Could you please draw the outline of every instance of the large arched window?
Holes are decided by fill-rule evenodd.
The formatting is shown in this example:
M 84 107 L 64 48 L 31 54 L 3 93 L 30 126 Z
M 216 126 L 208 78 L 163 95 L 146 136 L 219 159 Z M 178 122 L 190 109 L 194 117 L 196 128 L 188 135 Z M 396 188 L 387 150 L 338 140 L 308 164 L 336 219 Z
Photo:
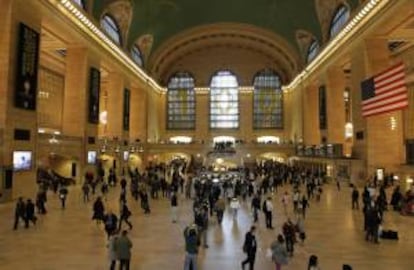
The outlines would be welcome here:
M 320 48 L 319 42 L 315 39 L 313 39 L 308 48 L 307 53 L 307 59 L 306 57 L 307 63 L 309 63 L 318 55 Z
M 195 129 L 195 103 L 194 78 L 190 74 L 185 72 L 176 73 L 176 74 L 170 78 L 168 85 L 167 100 L 167 129 Z
M 336 10 L 332 19 L 330 26 L 330 30 L 329 35 L 330 33 L 330 38 L 332 38 L 338 34 L 342 29 L 347 22 L 350 16 L 350 11 L 348 7 L 342 4 Z
M 82 8 L 82 9 L 86 10 L 85 0 L 72 0 L 72 1 Z
M 134 45 L 131 50 L 131 56 L 134 62 L 140 66 L 141 68 L 143 65 L 143 61 L 142 54 L 138 46 L 136 45 Z
M 276 128 L 280 129 L 283 128 L 283 93 L 281 87 L 281 81 L 279 76 L 271 70 L 265 70 L 258 72 L 254 79 L 254 97 L 253 106 L 254 114 L 253 125 L 255 129 L 270 128 Z
M 107 14 L 106 14 L 102 17 L 101 22 L 101 26 L 104 31 L 110 36 L 113 41 L 119 45 L 121 45 L 121 34 L 120 29 L 117 24 L 113 17 Z
M 239 99 L 238 82 L 236 76 L 231 72 L 227 70 L 219 71 L 215 73 L 211 80 L 210 87 L 210 128 L 239 128 Z

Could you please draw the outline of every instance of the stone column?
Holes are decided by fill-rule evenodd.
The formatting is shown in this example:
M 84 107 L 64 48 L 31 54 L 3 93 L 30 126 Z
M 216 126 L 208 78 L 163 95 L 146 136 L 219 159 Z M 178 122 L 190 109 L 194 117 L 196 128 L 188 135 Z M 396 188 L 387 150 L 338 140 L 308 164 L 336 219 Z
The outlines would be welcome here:
M 319 126 L 318 103 L 318 88 L 315 83 L 304 88 L 303 95 L 303 120 L 304 144 L 308 146 L 311 145 L 318 145 L 321 143 Z
M 404 157 L 403 115 L 401 110 L 370 117 L 362 119 L 361 108 L 353 112 L 354 117 L 359 123 L 358 127 L 364 126 L 360 124 L 365 122 L 364 135 L 366 154 L 368 172 L 373 173 L 376 168 L 384 168 L 389 171 L 395 170 L 401 164 L 405 162 Z M 362 45 L 364 61 L 359 60 L 365 69 L 361 68 L 358 70 L 363 77 L 361 81 L 352 81 L 356 85 L 363 80 L 371 77 L 385 70 L 392 65 L 388 48 L 388 41 L 383 39 L 370 39 L 365 41 Z M 352 101 L 361 107 L 360 97 L 358 102 Z M 360 96 L 360 86 L 353 90 L 358 91 Z M 359 62 L 357 60 L 353 58 L 354 61 Z
M 345 109 L 344 94 L 346 83 L 344 75 L 342 68 L 336 66 L 331 68 L 327 72 L 326 84 L 327 112 L 327 143 L 334 144 L 344 144 L 345 140 Z
M 2 200 L 16 198 L 20 196 L 31 197 L 35 195 L 37 190 L 36 179 L 36 172 L 37 166 L 36 162 L 37 128 L 37 111 L 21 109 L 14 106 L 14 96 L 16 84 L 21 82 L 16 82 L 17 58 L 19 27 L 21 22 L 39 33 L 39 38 L 41 38 L 41 7 L 39 1 L 8 0 L 0 1 L 0 35 L 1 39 L 0 46 L 0 93 L 2 98 L 0 100 L 0 142 L 2 149 L 0 156 L 0 165 L 5 167 L 12 168 L 13 162 L 13 151 L 18 150 L 32 151 L 31 169 L 17 172 L 12 172 L 12 188 L 7 190 L 2 190 L 4 186 L 3 179 L 0 179 L 0 190 L 3 194 Z M 22 140 L 15 139 L 15 129 L 23 130 L 29 134 L 29 138 Z M 39 52 L 40 58 L 40 47 Z
M 130 119 L 130 130 L 129 135 L 130 141 L 135 141 L 138 139 L 143 143 L 145 143 L 147 138 L 147 96 L 146 90 L 141 87 L 133 86 L 131 89 L 131 96 Z
M 107 124 L 106 135 L 110 138 L 116 137 L 122 140 L 123 136 L 123 102 L 124 84 L 124 80 L 120 73 L 108 73 L 107 84 L 107 104 L 108 122 Z

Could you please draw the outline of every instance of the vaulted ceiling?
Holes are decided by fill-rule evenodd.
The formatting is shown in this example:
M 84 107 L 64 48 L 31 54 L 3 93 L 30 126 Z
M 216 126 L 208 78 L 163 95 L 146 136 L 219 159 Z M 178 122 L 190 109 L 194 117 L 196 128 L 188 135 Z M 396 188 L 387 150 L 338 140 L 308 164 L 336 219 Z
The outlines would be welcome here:
M 148 64 L 147 68 L 154 72 L 159 68 L 159 61 L 165 61 L 159 57 L 172 49 L 167 46 L 172 41 L 177 42 L 177 37 L 194 29 L 203 29 L 208 32 L 208 25 L 220 25 L 224 26 L 238 24 L 251 26 L 249 31 L 256 29 L 274 33 L 275 42 L 283 43 L 279 47 L 285 47 L 288 53 L 297 55 L 291 57 L 298 69 L 303 63 L 303 44 L 299 39 L 306 36 L 316 39 L 322 43 L 327 42 L 327 33 L 330 21 L 335 10 L 342 3 L 347 5 L 354 11 L 358 6 L 360 0 L 94 0 L 92 13 L 98 22 L 103 14 L 108 13 L 114 16 L 119 21 L 124 37 L 124 48 L 128 49 L 134 44 L 138 44 L 142 49 Z M 231 33 L 232 29 L 222 29 L 227 35 L 222 35 L 224 39 Z M 291 70 L 292 66 L 284 66 L 280 69 Z M 244 50 L 255 47 L 251 45 L 242 47 Z M 163 75 L 171 72 L 162 70 Z M 275 62 L 283 62 L 277 58 Z M 240 43 L 240 38 L 234 40 Z M 289 75 L 285 80 L 289 80 L 291 76 Z M 159 77 L 164 76 L 158 72 Z M 199 46 L 205 46 L 201 42 Z M 170 63 L 174 66 L 174 60 Z M 218 36 L 213 36 L 216 40 Z

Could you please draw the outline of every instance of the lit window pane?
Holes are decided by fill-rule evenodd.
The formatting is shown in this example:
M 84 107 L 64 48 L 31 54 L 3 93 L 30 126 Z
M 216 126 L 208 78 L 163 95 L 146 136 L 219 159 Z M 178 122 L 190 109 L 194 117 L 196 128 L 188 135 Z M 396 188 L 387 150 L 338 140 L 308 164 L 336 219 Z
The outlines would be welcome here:
M 131 52 L 131 56 L 134 62 L 140 66 L 141 68 L 143 65 L 143 61 L 141 51 L 139 49 L 135 44 L 132 48 Z
M 86 5 L 85 7 L 85 3 L 84 0 L 72 0 L 73 2 L 77 4 L 77 5 L 83 9 L 85 9 Z
M 167 117 L 168 121 L 167 126 L 168 129 L 195 129 L 195 101 L 194 80 L 190 74 L 184 72 L 182 73 L 178 73 L 171 77 L 169 81 L 168 87 L 167 100 Z
M 211 81 L 210 88 L 210 128 L 239 128 L 239 98 L 238 83 L 237 79 L 235 75 L 229 71 L 218 71 L 213 77 Z
M 276 128 L 280 129 L 283 128 L 283 93 L 281 89 L 281 84 L 280 77 L 271 70 L 263 70 L 255 76 L 254 80 L 253 111 L 253 125 L 255 129 L 272 128 Z
M 330 29 L 330 38 L 332 38 L 338 34 L 342 29 L 348 21 L 348 20 L 350 16 L 350 11 L 348 7 L 344 5 L 340 5 L 337 9 L 335 13 L 331 22 Z
M 104 31 L 111 37 L 111 39 L 119 45 L 121 44 L 121 39 L 120 30 L 114 19 L 110 16 L 108 15 L 104 15 L 101 21 L 101 26 Z
M 318 42 L 315 40 L 313 40 L 308 49 L 307 56 L 307 61 L 308 63 L 312 61 L 317 55 L 319 52 L 320 47 Z

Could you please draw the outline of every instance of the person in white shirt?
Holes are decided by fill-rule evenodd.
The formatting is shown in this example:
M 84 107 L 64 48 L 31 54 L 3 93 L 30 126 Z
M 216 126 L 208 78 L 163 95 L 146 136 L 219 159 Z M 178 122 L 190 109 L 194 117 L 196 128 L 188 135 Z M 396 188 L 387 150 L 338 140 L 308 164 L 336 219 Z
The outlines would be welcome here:
M 282 203 L 284 210 L 286 216 L 287 214 L 287 208 L 289 201 L 289 195 L 287 191 L 286 191 L 283 196 L 282 199 Z
M 273 209 L 273 204 L 270 196 L 265 200 L 263 209 L 265 216 L 266 224 L 266 228 L 271 229 L 273 229 L 272 223 Z
M 232 210 L 233 214 L 233 218 L 236 219 L 237 217 L 238 209 L 240 208 L 240 204 L 239 200 L 235 197 L 234 196 L 230 203 L 230 207 Z
M 298 210 L 298 206 L 300 198 L 300 194 L 299 190 L 295 190 L 294 194 L 293 195 L 293 200 L 294 212 L 296 213 Z

